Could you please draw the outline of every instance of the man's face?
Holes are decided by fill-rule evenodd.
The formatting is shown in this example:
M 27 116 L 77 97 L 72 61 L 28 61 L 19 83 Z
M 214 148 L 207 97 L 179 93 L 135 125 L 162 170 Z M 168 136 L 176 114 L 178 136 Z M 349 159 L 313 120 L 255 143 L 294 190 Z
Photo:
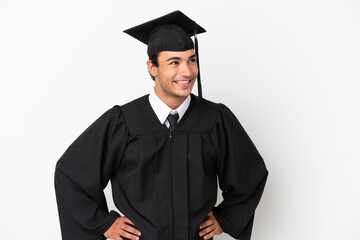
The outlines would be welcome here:
M 152 65 L 149 69 L 150 73 L 155 77 L 155 92 L 164 102 L 169 101 L 180 101 L 186 98 L 190 94 L 197 77 L 198 71 L 198 67 L 196 61 L 196 56 L 193 49 L 185 51 L 178 52 L 170 51 L 164 51 L 159 53 L 158 60 L 159 65 L 160 66 L 156 67 Z

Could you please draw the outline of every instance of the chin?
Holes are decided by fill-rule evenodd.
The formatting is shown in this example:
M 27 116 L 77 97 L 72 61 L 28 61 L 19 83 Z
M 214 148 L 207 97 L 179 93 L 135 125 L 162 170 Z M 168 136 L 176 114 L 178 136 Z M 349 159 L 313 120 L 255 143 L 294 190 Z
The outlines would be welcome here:
M 181 97 L 186 97 L 191 94 L 191 90 L 187 91 L 183 91 L 175 93 L 176 96 Z

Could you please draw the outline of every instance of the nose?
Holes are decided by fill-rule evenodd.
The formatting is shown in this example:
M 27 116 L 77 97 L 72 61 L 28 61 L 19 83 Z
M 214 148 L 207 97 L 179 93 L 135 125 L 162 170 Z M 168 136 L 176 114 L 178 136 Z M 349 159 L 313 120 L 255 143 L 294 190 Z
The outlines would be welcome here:
M 193 73 L 192 70 L 188 64 L 189 63 L 183 63 L 182 65 L 181 63 L 180 73 L 182 77 L 187 78 L 191 78 L 193 77 Z

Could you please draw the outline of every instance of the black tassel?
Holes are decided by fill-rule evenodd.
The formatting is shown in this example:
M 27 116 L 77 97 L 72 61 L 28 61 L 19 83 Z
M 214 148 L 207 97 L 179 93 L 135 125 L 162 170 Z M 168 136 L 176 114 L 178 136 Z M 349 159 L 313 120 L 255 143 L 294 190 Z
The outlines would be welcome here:
M 197 58 L 198 72 L 197 80 L 198 88 L 198 94 L 199 98 L 202 98 L 202 91 L 201 80 L 200 73 L 199 56 L 198 47 L 197 30 L 196 23 L 193 24 L 195 24 L 194 31 L 195 48 L 195 53 L 197 57 L 196 60 Z

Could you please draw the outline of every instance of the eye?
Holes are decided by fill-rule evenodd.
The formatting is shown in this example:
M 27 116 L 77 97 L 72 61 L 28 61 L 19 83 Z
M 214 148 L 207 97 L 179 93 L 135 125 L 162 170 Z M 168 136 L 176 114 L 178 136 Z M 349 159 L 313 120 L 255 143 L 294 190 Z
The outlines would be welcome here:
M 193 58 L 188 61 L 191 63 L 196 63 L 196 58 Z
M 177 61 L 173 61 L 168 64 L 172 65 L 178 65 L 180 63 Z

